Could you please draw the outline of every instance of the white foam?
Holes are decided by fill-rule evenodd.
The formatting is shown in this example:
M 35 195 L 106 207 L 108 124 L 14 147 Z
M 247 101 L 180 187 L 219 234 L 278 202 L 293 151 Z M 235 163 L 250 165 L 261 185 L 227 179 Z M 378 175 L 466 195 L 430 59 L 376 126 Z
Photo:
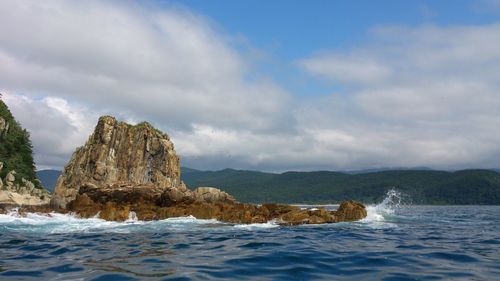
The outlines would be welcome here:
M 376 205 L 370 205 L 366 207 L 367 211 L 367 217 L 360 222 L 370 224 L 375 227 L 379 227 L 396 226 L 393 224 L 386 221 L 389 217 L 394 215 L 397 210 L 401 207 L 402 196 L 400 192 L 396 190 L 392 189 L 387 192 L 386 196 L 382 202 Z
M 268 229 L 275 228 L 279 227 L 279 224 L 275 221 L 277 220 L 272 220 L 265 223 L 260 223 L 244 224 L 240 224 L 234 225 L 234 228 L 241 229 L 249 230 Z
M 127 218 L 126 222 L 137 222 L 138 220 L 136 213 L 134 211 L 130 211 L 129 213 L 128 220 Z
M 17 209 L 13 209 L 7 214 L 0 215 L 0 227 L 12 231 L 16 231 L 36 233 L 103 233 L 107 232 L 118 233 L 125 233 L 147 231 L 182 231 L 199 229 L 199 227 L 211 226 L 219 228 L 232 229 L 242 229 L 253 230 L 278 227 L 278 223 L 272 222 L 257 224 L 235 225 L 221 222 L 214 219 L 197 219 L 192 216 L 169 218 L 163 220 L 153 221 L 139 221 L 135 212 L 130 212 L 129 217 L 125 222 L 118 222 L 108 221 L 101 219 L 97 216 L 92 218 L 84 219 L 72 214 L 48 213 L 50 214 L 30 213 L 20 214 Z
M 214 219 L 197 219 L 192 216 L 172 218 L 156 221 L 139 221 L 135 212 L 130 212 L 128 219 L 124 222 L 116 222 L 101 220 L 97 214 L 94 218 L 83 219 L 73 214 L 69 214 L 51 213 L 47 214 L 33 213 L 19 214 L 18 209 L 12 209 L 9 213 L 0 215 L 0 228 L 6 228 L 10 230 L 18 231 L 52 233 L 93 232 L 111 232 L 124 233 L 146 231 L 178 231 L 193 230 L 206 225 L 228 229 L 241 229 L 252 230 L 276 228 L 280 226 L 276 221 L 272 221 L 265 223 L 243 224 L 238 224 L 234 225 L 220 222 Z M 379 204 L 375 205 L 367 206 L 367 217 L 360 222 L 371 227 L 383 227 L 392 226 L 394 225 L 386 220 L 390 217 L 393 216 L 401 204 L 401 194 L 395 190 L 390 190 L 383 201 Z
M 191 216 L 179 217 L 169 218 L 159 221 L 162 222 L 176 223 L 183 224 L 202 224 L 217 223 L 218 221 L 214 219 L 198 219 L 193 216 L 189 215 Z

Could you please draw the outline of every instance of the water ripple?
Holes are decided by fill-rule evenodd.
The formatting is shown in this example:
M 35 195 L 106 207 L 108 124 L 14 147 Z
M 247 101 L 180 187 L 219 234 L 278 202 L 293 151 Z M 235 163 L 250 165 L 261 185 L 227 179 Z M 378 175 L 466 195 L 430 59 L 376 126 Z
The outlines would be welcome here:
M 154 222 L 112 223 L 94 219 L 84 220 L 57 215 L 51 218 L 35 215 L 24 220 L 13 215 L 0 215 L 0 280 L 7 280 L 184 280 L 208 280 L 212 279 L 243 280 L 341 280 L 345 279 L 396 280 L 433 280 L 442 279 L 465 280 L 495 280 L 500 274 L 500 229 L 497 220 L 500 215 L 500 207 L 479 206 L 471 207 L 444 207 L 413 206 L 386 213 L 382 218 L 372 214 L 372 219 L 361 222 L 314 226 L 280 227 L 270 224 L 243 227 L 211 221 L 183 218 Z

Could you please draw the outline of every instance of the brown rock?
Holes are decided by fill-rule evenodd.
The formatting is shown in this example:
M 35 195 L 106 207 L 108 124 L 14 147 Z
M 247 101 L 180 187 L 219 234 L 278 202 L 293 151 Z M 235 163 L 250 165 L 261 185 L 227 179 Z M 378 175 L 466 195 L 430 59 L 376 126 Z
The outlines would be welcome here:
M 167 188 L 161 195 L 158 201 L 157 202 L 158 205 L 162 207 L 166 207 L 182 203 L 186 204 L 187 203 L 191 203 L 195 201 L 195 197 L 194 197 L 192 192 L 187 190 L 188 189 L 172 188 Z
M 97 215 L 100 211 L 102 207 L 98 204 L 97 204 L 85 194 L 81 194 L 83 195 L 77 195 L 77 197 L 68 204 L 67 209 L 70 211 L 77 213 L 80 217 L 87 218 L 93 217 Z
M 9 128 L 9 123 L 2 117 L 0 117 L 0 134 L 1 136 L 4 132 L 7 133 Z
M 198 187 L 198 188 L 194 190 L 194 195 L 197 200 L 209 203 L 215 203 L 219 202 L 224 203 L 235 203 L 237 202 L 235 198 L 227 193 L 216 188 L 212 187 Z
M 16 178 L 15 175 L 17 174 L 15 170 L 11 170 L 13 171 L 8 172 L 5 178 L 5 183 L 7 191 L 8 190 L 13 190 L 14 188 L 14 183 Z
M 338 222 L 343 221 L 353 221 L 360 220 L 366 217 L 367 215 L 366 207 L 362 204 L 358 202 L 350 200 L 348 201 L 343 201 L 340 205 L 338 209 L 335 213 L 336 218 L 337 217 L 336 221 Z
M 146 123 L 133 126 L 118 121 L 111 117 L 106 116 L 100 118 L 95 130 L 85 145 L 76 151 L 58 181 L 51 205 L 57 208 L 64 208 L 86 218 L 98 215 L 103 219 L 117 221 L 127 220 L 131 212 L 135 212 L 139 220 L 154 220 L 191 215 L 200 219 L 215 219 L 226 222 L 237 223 L 262 223 L 272 220 L 288 225 L 328 223 L 363 219 L 366 215 L 366 210 L 362 204 L 351 201 L 342 203 L 338 211 L 330 211 L 321 208 L 317 209 L 303 210 L 295 206 L 274 204 L 265 204 L 261 206 L 239 203 L 228 193 L 212 187 L 200 187 L 191 192 L 180 179 L 180 164 L 172 143 L 167 136 Z
M 125 205 L 130 204 L 135 204 L 141 202 L 146 202 L 149 204 L 154 204 L 160 197 L 164 190 L 151 184 L 144 184 L 138 185 L 127 183 L 114 183 L 116 184 L 99 187 L 92 184 L 84 184 L 79 190 L 79 194 L 85 194 L 95 202 L 97 203 L 104 204 L 108 202 L 114 202 Z
M 115 202 L 106 202 L 102 208 L 101 212 L 99 213 L 99 217 L 105 220 L 112 221 L 124 221 L 128 219 L 129 217 L 130 211 L 130 207 L 127 205 L 119 204 Z
M 157 130 L 147 123 L 142 123 L 134 126 L 118 121 L 114 117 L 105 116 L 100 118 L 94 132 L 90 137 L 85 145 L 76 151 L 65 168 L 57 183 L 51 205 L 55 207 L 65 208 L 67 203 L 76 198 L 80 188 L 85 185 L 93 185 L 99 188 L 119 183 L 123 183 L 140 185 L 151 184 L 164 189 L 171 187 L 185 189 L 185 185 L 180 181 L 180 168 L 179 159 L 168 136 Z

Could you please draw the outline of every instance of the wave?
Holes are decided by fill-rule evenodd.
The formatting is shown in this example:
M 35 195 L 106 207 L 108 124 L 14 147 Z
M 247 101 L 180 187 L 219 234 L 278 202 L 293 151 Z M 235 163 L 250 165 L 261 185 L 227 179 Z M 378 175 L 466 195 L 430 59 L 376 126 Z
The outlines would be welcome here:
M 397 210 L 402 206 L 402 193 L 394 189 L 392 189 L 387 192 L 386 196 L 382 202 L 376 205 L 371 205 L 367 206 L 367 218 L 364 219 L 367 221 L 385 221 L 386 217 L 394 215 Z
M 392 227 L 396 227 L 396 224 L 392 223 L 398 218 L 397 212 L 402 208 L 403 204 L 403 194 L 395 189 L 392 189 L 387 192 L 385 197 L 383 201 L 376 205 L 369 205 L 366 207 L 367 211 L 367 217 L 360 222 L 366 224 L 378 228 Z
M 192 216 L 172 218 L 156 221 L 139 221 L 135 212 L 130 212 L 129 217 L 125 222 L 116 222 L 100 219 L 98 215 L 93 218 L 83 219 L 73 214 L 47 213 L 49 214 L 33 213 L 20 214 L 18 209 L 12 209 L 8 214 L 0 214 L 0 231 L 18 231 L 32 233 L 96 233 L 111 232 L 116 233 L 145 232 L 174 231 L 180 231 L 199 230 L 200 228 L 215 227 L 223 229 L 256 230 L 276 228 L 280 226 L 274 220 L 266 223 L 240 224 L 223 223 L 214 219 L 197 219 Z M 402 195 L 399 191 L 392 189 L 387 192 L 386 196 L 382 202 L 376 205 L 367 205 L 367 217 L 359 222 L 370 227 L 391 227 L 396 226 L 390 222 L 395 218 L 396 211 L 402 206 Z
M 135 212 L 130 212 L 129 217 L 126 221 L 122 222 L 106 221 L 98 217 L 83 219 L 73 214 L 47 213 L 49 214 L 33 213 L 28 213 L 20 214 L 17 209 L 12 209 L 8 214 L 0 214 L 0 232 L 11 231 L 17 231 L 31 233 L 49 233 L 53 234 L 64 233 L 94 233 L 111 232 L 116 233 L 147 232 L 180 231 L 199 230 L 200 228 L 215 227 L 226 229 L 238 229 L 255 230 L 279 227 L 274 221 L 266 223 L 258 224 L 236 224 L 224 223 L 214 219 L 198 219 L 192 216 L 169 218 L 163 220 L 153 221 L 139 221 Z

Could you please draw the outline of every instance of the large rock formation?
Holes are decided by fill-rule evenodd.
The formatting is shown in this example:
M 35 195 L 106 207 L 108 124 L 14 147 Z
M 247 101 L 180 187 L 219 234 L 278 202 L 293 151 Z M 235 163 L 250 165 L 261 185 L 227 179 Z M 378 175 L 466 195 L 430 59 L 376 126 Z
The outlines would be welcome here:
M 366 217 L 366 210 L 363 205 L 351 201 L 343 203 L 337 211 L 330 211 L 323 209 L 304 210 L 294 206 L 267 204 L 261 206 L 239 203 L 230 195 L 214 187 L 200 187 L 191 192 L 180 179 L 180 164 L 172 143 L 167 135 L 160 132 L 147 123 L 142 123 L 134 126 L 118 121 L 112 117 L 106 116 L 100 118 L 95 130 L 85 145 L 74 153 L 59 179 L 51 203 L 53 207 L 76 213 L 82 217 L 93 217 L 97 215 L 106 220 L 127 220 L 133 211 L 140 220 L 150 220 L 192 215 L 197 218 L 206 219 L 214 218 L 223 221 L 238 223 L 262 223 L 273 219 L 279 223 L 288 225 L 316 223 L 327 223 L 357 220 Z
M 113 117 L 105 116 L 99 119 L 96 129 L 85 145 L 75 152 L 58 180 L 51 203 L 55 207 L 65 208 L 67 203 L 74 199 L 81 187 L 88 187 L 103 188 L 113 185 L 149 185 L 162 189 L 173 188 L 183 192 L 187 189 L 180 179 L 180 169 L 179 158 L 176 154 L 174 147 L 168 136 L 155 129 L 149 123 L 142 123 L 134 126 L 118 121 Z
M 45 190 L 41 188 L 36 187 L 34 183 L 21 177 L 21 184 L 16 183 L 16 174 L 17 174 L 15 170 L 10 170 L 3 181 L 2 181 L 0 177 L 0 205 L 13 205 L 17 206 L 34 205 L 44 205 L 48 203 L 50 199 L 50 194 Z M 2 172 L 4 166 L 3 162 L 0 162 L 0 172 Z

